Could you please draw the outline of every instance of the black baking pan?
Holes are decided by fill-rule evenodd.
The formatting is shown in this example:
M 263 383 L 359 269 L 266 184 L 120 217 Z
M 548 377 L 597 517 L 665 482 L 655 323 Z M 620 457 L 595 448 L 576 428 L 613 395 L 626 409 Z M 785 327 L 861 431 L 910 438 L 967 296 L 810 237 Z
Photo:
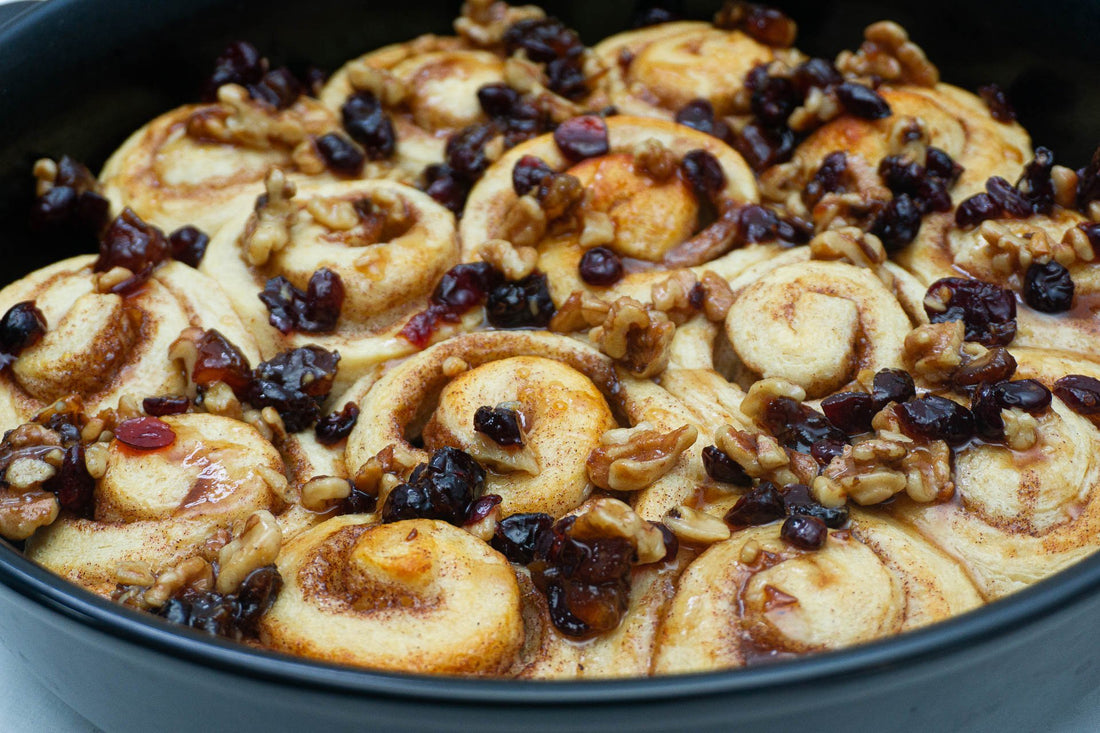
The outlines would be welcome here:
M 934 627 L 848 650 L 743 670 L 652 679 L 550 683 L 450 679 L 368 672 L 288 658 L 207 637 L 113 605 L 62 581 L 23 558 L 13 546 L 0 541 L 0 638 L 48 688 L 104 730 L 470 730 L 485 731 L 598 730 L 985 731 L 1050 730 L 1068 717 L 1100 706 L 1100 637 L 1093 628 L 1100 613 L 1100 557 L 1092 558 L 1018 594 Z M 458 3 L 412 0 L 403 3 L 279 0 L 220 2 L 216 0 L 49 0 L 0 26 L 0 241 L 4 257 L 3 282 L 76 252 L 37 241 L 25 227 L 32 197 L 31 166 L 36 157 L 69 154 L 96 168 L 127 134 L 158 113 L 195 98 L 214 57 L 229 40 L 248 38 L 278 62 L 301 70 L 311 63 L 328 70 L 371 48 L 429 31 L 447 32 Z M 800 48 L 827 56 L 859 43 L 864 24 L 887 17 L 903 23 L 949 81 L 970 89 L 994 80 L 1007 89 L 1035 143 L 1050 146 L 1066 166 L 1082 166 L 1100 139 L 1100 79 L 1091 56 L 1100 30 L 1100 4 L 1088 2 L 790 2 L 782 6 L 800 22 Z M 544 5 L 580 30 L 589 43 L 629 26 L 636 3 L 587 0 Z M 714 3 L 671 3 L 687 17 L 709 17 Z

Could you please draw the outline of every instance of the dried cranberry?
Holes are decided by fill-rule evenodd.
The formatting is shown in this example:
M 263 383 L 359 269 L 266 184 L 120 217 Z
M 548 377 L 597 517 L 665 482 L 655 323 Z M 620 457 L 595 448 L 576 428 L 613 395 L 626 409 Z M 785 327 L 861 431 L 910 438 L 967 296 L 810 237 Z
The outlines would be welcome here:
M 825 439 L 843 442 L 847 441 L 847 435 L 829 422 L 824 415 L 790 398 L 780 397 L 771 400 L 766 406 L 763 418 L 764 426 L 786 447 L 802 453 L 809 453 L 813 444 L 819 440 Z
M 238 611 L 234 596 L 226 596 L 214 591 L 199 591 L 185 585 L 184 590 L 170 599 L 157 610 L 156 614 L 172 623 L 199 630 L 212 635 L 227 637 L 235 637 L 235 619 Z
M 546 67 L 547 87 L 551 91 L 567 99 L 576 101 L 587 95 L 589 90 L 587 80 L 581 62 L 581 57 L 571 57 L 557 58 L 549 62 Z
M 897 414 L 903 429 L 913 437 L 921 437 L 933 440 L 943 440 L 953 446 L 960 446 L 974 436 L 975 432 L 974 418 L 969 409 L 949 399 L 934 395 L 928 395 L 905 402 L 898 406 Z
M 513 169 L 512 178 L 514 190 L 517 196 L 522 196 L 538 188 L 546 178 L 555 172 L 541 159 L 532 155 L 525 155 L 519 159 Z
M 964 169 L 959 165 L 945 151 L 933 146 L 929 146 L 926 151 L 925 170 L 928 176 L 932 176 L 942 181 L 949 186 L 954 185 Z
M 179 395 L 175 396 L 147 397 L 143 399 L 143 410 L 148 414 L 157 417 L 186 413 L 192 403 L 187 396 Z
M 303 83 L 306 89 L 306 93 L 315 98 L 319 98 L 321 91 L 329 78 L 329 74 L 322 69 L 311 65 L 305 69 L 303 77 Z
M 503 83 L 494 83 L 484 85 L 477 90 L 477 96 L 481 109 L 491 118 L 504 118 L 511 114 L 514 107 L 521 99 L 520 93 L 514 89 Z
M 531 60 L 538 62 L 549 62 L 557 58 L 580 55 L 584 48 L 577 33 L 563 24 L 560 20 L 551 17 L 532 19 L 524 19 L 510 26 L 505 32 L 503 39 L 509 53 L 523 48 Z
M 813 224 L 795 216 L 780 218 L 776 230 L 777 236 L 781 241 L 796 245 L 808 243 L 812 238 L 814 231 Z
M 44 315 L 37 307 L 33 301 L 22 301 L 9 308 L 0 321 L 0 369 L 6 368 L 25 349 L 39 342 L 47 329 L 47 323 Z
M 1100 380 L 1084 375 L 1068 375 L 1055 382 L 1053 391 L 1056 396 L 1075 412 L 1085 415 L 1092 415 L 1100 413 Z
M 933 283 L 925 300 L 925 310 L 932 323 L 960 320 L 964 323 L 966 341 L 976 341 L 987 346 L 1003 346 L 1011 342 L 1016 332 L 1016 300 L 1011 292 L 994 284 L 978 280 L 962 278 L 944 278 Z M 943 311 L 929 306 L 929 299 L 942 301 Z
M 823 546 L 828 536 L 826 525 L 820 520 L 814 517 L 805 515 L 792 515 L 786 519 L 781 528 L 780 535 L 783 540 L 795 547 L 805 550 L 817 550 Z
M 317 149 L 328 168 L 338 174 L 350 176 L 358 176 L 362 173 L 365 162 L 365 155 L 353 142 L 340 133 L 332 132 L 317 138 L 315 142 Z
M 199 266 L 209 243 L 209 237 L 195 226 L 186 225 L 174 231 L 169 237 L 172 258 L 183 263 L 195 268 Z
M 491 325 L 498 328 L 546 328 L 555 312 L 555 308 L 550 296 L 546 274 L 534 273 L 521 280 L 504 283 L 496 287 L 489 293 L 486 303 L 486 317 Z
M 380 160 L 390 157 L 396 149 L 396 137 L 392 123 L 373 94 L 368 91 L 359 91 L 349 97 L 341 107 L 342 122 L 345 129 L 351 137 L 363 147 L 370 160 Z
M 445 149 L 446 163 L 456 176 L 468 182 L 474 182 L 483 174 L 490 162 L 485 153 L 485 146 L 498 133 L 496 128 L 492 123 L 467 126 L 451 135 L 448 139 Z
M 889 117 L 892 113 L 888 104 L 878 92 L 864 85 L 852 82 L 844 82 L 836 86 L 837 97 L 848 112 L 858 117 L 873 120 Z
M 877 411 L 874 398 L 869 394 L 861 392 L 841 392 L 822 399 L 821 405 L 822 411 L 831 423 L 849 435 L 855 435 L 871 430 L 871 421 Z
M 1090 247 L 1095 251 L 1100 250 L 1100 223 L 1085 222 L 1078 224 L 1076 228 L 1083 232 L 1088 239 Z
M 118 424 L 115 431 L 115 437 L 122 443 L 130 447 L 145 450 L 153 450 L 169 446 L 175 441 L 176 435 L 170 426 L 158 418 L 153 416 L 128 419 Z
M 763 481 L 740 498 L 725 516 L 725 521 L 738 527 L 763 525 L 783 517 L 787 514 L 782 496 L 774 485 L 767 481 Z
M 957 388 L 964 389 L 978 384 L 982 382 L 994 383 L 1009 379 L 1014 373 L 1017 367 L 1017 362 L 1010 352 L 1004 347 L 993 347 L 981 356 L 965 364 L 952 375 L 952 382 Z
M 899 369 L 883 369 L 876 373 L 873 379 L 871 393 L 876 411 L 880 410 L 892 402 L 902 403 L 915 396 L 916 392 L 914 381 L 909 373 Z
M 895 195 L 905 193 L 912 195 L 916 194 L 925 175 L 924 168 L 917 163 L 901 155 L 895 155 L 884 158 L 879 164 L 878 173 L 884 183 Z
M 995 205 L 1006 215 L 1018 218 L 1026 218 L 1032 214 L 1032 207 L 1027 197 L 1019 191 L 1003 177 L 995 176 L 988 179 L 986 183 L 986 190 Z
M 771 210 L 757 204 L 750 204 L 741 209 L 738 216 L 738 240 L 744 243 L 756 243 L 773 241 L 778 238 L 780 221 L 777 215 Z
M 610 286 L 619 281 L 623 275 L 623 265 L 619 256 L 612 250 L 606 247 L 601 246 L 586 250 L 579 263 L 579 273 L 583 281 L 590 285 L 597 286 Z
M 752 168 L 758 172 L 777 164 L 783 163 L 790 159 L 796 143 L 796 135 L 787 127 L 771 128 L 757 124 L 747 124 L 734 141 L 734 146 Z
M 94 511 L 94 495 L 96 482 L 87 470 L 84 445 L 78 441 L 65 448 L 62 463 L 53 477 L 43 483 L 42 489 L 56 494 L 61 509 L 66 510 L 80 517 L 91 518 Z
M 703 201 L 713 201 L 726 185 L 726 177 L 720 163 L 714 155 L 702 149 L 697 149 L 687 152 L 681 161 L 680 169 L 684 177 L 689 183 L 697 197 Z
M 982 383 L 977 386 L 972 397 L 970 408 L 974 418 L 976 434 L 987 441 L 998 441 L 1004 439 L 1004 423 L 1001 414 L 1001 407 L 994 395 L 992 385 L 988 383 Z
M 986 104 L 993 118 L 998 121 L 1007 124 L 1016 121 L 1016 113 L 1005 92 L 999 85 L 992 83 L 978 88 L 979 95 Z
M 747 487 L 751 485 L 751 479 L 745 471 L 743 467 L 715 446 L 706 446 L 702 452 L 702 460 L 705 471 L 710 478 L 716 481 L 742 487 Z
M 260 619 L 274 603 L 283 586 L 283 581 L 276 565 L 267 565 L 254 570 L 245 577 L 236 592 L 237 604 L 236 625 L 245 634 L 254 635 Z
M 720 118 L 716 117 L 713 106 L 708 100 L 700 98 L 690 101 L 676 113 L 674 120 L 678 123 L 728 142 L 732 139 L 732 134 L 728 125 Z
M 814 499 L 808 486 L 804 484 L 790 484 L 782 488 L 781 493 L 787 513 L 792 516 L 800 515 L 813 517 L 823 522 L 827 527 L 835 529 L 842 528 L 849 520 L 849 511 L 846 505 L 835 507 L 826 507 Z
M 339 505 L 339 514 L 364 514 L 374 512 L 377 506 L 377 497 L 371 494 L 366 493 L 355 486 L 353 482 L 351 485 L 349 494 Z
M 1046 215 L 1052 211 L 1055 197 L 1052 176 L 1054 157 L 1052 151 L 1044 147 L 1038 147 L 1035 151 L 1035 157 L 1026 165 L 1022 174 L 1016 185 L 1017 190 L 1029 201 L 1031 212 Z
M 1018 409 L 1031 413 L 1040 413 L 1044 411 L 1050 406 L 1052 397 L 1051 392 L 1041 383 L 1033 379 L 1000 382 L 992 386 L 993 395 L 999 406 L 1008 409 Z
M 679 540 L 669 527 L 660 522 L 650 521 L 650 524 L 656 528 L 661 532 L 665 548 L 665 554 L 656 562 L 670 562 L 675 560 L 679 551 Z
M 1072 307 L 1075 288 L 1074 283 L 1067 268 L 1053 259 L 1045 263 L 1035 261 L 1027 268 L 1022 295 L 1026 303 L 1035 310 L 1046 313 L 1057 313 L 1067 311 Z
M 998 218 L 1003 212 L 1001 208 L 988 193 L 978 193 L 962 201 L 956 210 L 955 219 L 956 225 L 962 228 L 971 228 L 986 220 Z
M 594 115 L 582 115 L 563 122 L 553 133 L 553 138 L 560 151 L 568 160 L 575 162 L 593 157 L 606 155 L 610 149 L 607 125 L 601 117 Z
M 804 97 L 813 88 L 824 89 L 839 84 L 843 81 L 843 77 L 831 61 L 821 58 L 812 58 L 796 66 L 792 76 L 792 80 L 800 94 Z
M 216 100 L 218 87 L 231 83 L 246 86 L 259 82 L 267 69 L 267 62 L 255 46 L 244 41 L 236 41 L 227 46 L 216 60 L 214 71 L 204 86 L 203 101 L 211 102 Z
M 490 543 L 493 548 L 500 552 L 511 562 L 522 565 L 527 565 L 533 560 L 537 538 L 540 534 L 549 530 L 555 520 L 547 513 L 525 513 L 511 515 L 500 520 Z
M 846 444 L 842 442 L 828 439 L 821 439 L 812 444 L 810 454 L 820 466 L 828 466 L 834 458 L 842 455 Z
M 316 333 L 332 332 L 337 325 L 345 295 L 345 289 L 339 275 L 323 267 L 311 276 L 306 293 L 302 292 L 281 275 L 268 280 L 259 298 L 269 309 L 269 323 L 283 333 L 298 331 Z
M 240 350 L 214 328 L 204 332 L 196 345 L 197 355 L 191 377 L 192 381 L 200 387 L 208 387 L 216 382 L 223 382 L 229 386 L 238 398 L 244 398 L 251 380 L 251 367 L 248 360 Z
M 348 401 L 340 411 L 330 413 L 321 418 L 315 425 L 315 435 L 319 443 L 328 446 L 334 445 L 347 437 L 356 424 L 360 411 L 356 403 Z
M 294 104 L 302 94 L 303 87 L 300 81 L 284 66 L 264 74 L 259 83 L 248 85 L 247 89 L 251 97 L 279 110 L 288 108 Z
M 919 232 L 922 221 L 921 207 L 908 194 L 901 194 L 891 199 L 876 218 L 870 231 L 881 240 L 887 252 L 895 252 L 914 240 Z
M 458 526 L 463 524 L 470 504 L 479 497 L 485 481 L 485 470 L 469 455 L 456 448 L 446 447 L 434 451 L 428 462 L 417 466 L 407 482 L 394 488 L 387 497 L 382 509 L 382 521 L 390 522 L 419 517 L 442 520 Z
M 791 81 L 785 77 L 764 75 L 761 81 L 756 84 L 750 96 L 750 109 L 760 123 L 770 127 L 780 126 L 785 124 L 788 117 L 801 102 L 801 97 Z
M 635 17 L 632 27 L 636 29 L 676 21 L 682 19 L 679 14 L 669 9 L 662 7 L 651 7 L 640 12 Z
M 57 171 L 54 182 L 55 186 L 73 188 L 77 193 L 81 193 L 95 190 L 97 183 L 96 179 L 89 169 L 77 160 L 67 155 L 63 155 L 57 162 Z
M 492 514 L 493 510 L 501 504 L 503 500 L 501 496 L 494 494 L 485 494 L 475 500 L 469 504 L 462 526 L 469 527 L 485 520 Z
M 1076 171 L 1078 178 L 1076 193 L 1076 204 L 1078 209 L 1085 211 L 1091 202 L 1100 198 L 1100 148 L 1097 148 L 1087 166 Z
M 116 267 L 124 267 L 136 274 L 144 270 L 149 270 L 170 257 L 171 247 L 163 232 L 155 226 L 145 223 L 128 206 L 111 224 L 105 233 L 100 245 L 99 258 L 95 261 L 93 269 L 97 272 L 104 272 Z
M 847 183 L 848 173 L 847 154 L 843 150 L 830 153 L 823 159 L 821 164 L 802 192 L 802 200 L 808 206 L 812 207 L 827 193 L 833 193 L 845 190 Z
M 452 308 L 467 310 L 483 302 L 488 293 L 500 284 L 502 277 L 500 272 L 485 262 L 458 264 L 446 272 L 430 297 L 433 303 L 443 304 Z
M 484 435 L 500 446 L 517 446 L 522 447 L 524 443 L 521 422 L 521 417 L 516 410 L 505 407 L 496 407 L 480 406 L 475 413 L 473 423 L 475 431 Z
M 776 47 L 789 47 L 793 42 L 796 30 L 793 20 L 776 8 L 758 4 L 749 3 L 739 24 L 741 30 L 754 39 L 764 44 Z
M 280 415 L 288 432 L 299 432 L 315 422 L 320 416 L 320 405 L 331 390 L 340 356 L 312 344 L 278 354 L 270 360 L 261 363 L 254 369 L 247 393 L 247 400 L 257 407 L 273 406 Z
M 109 219 L 109 202 L 96 191 L 96 180 L 84 165 L 68 156 L 63 156 L 57 163 L 57 171 L 53 187 L 35 199 L 30 212 L 30 228 L 36 233 L 67 240 L 69 246 L 95 246 Z
M 432 199 L 449 209 L 452 213 L 461 216 L 470 190 L 470 184 L 464 180 L 460 179 L 449 166 L 442 164 L 434 164 L 427 167 L 424 172 L 426 184 L 424 190 Z

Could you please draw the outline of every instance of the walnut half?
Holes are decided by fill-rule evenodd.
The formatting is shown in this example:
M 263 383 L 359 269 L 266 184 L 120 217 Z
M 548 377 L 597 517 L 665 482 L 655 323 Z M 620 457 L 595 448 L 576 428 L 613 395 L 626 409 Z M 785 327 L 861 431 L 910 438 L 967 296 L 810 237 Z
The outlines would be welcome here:
M 587 461 L 587 471 L 590 479 L 597 487 L 619 491 L 634 491 L 647 488 L 670 471 L 683 453 L 695 442 L 699 432 L 694 426 L 686 425 L 667 433 L 662 433 L 646 422 L 633 428 L 609 430 L 601 438 L 601 445 L 592 451 Z

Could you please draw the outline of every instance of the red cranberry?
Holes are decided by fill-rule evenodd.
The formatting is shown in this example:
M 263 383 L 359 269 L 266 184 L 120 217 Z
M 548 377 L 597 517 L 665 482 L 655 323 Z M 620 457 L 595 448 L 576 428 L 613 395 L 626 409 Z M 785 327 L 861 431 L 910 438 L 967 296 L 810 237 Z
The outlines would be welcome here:
M 783 540 L 795 547 L 805 550 L 817 550 L 824 546 L 828 533 L 824 522 L 814 517 L 805 515 L 792 515 L 786 519 L 781 528 L 780 535 Z
M 1035 149 L 1035 156 L 1025 167 L 1016 187 L 1019 192 L 1030 202 L 1030 213 L 1034 213 L 1047 215 L 1053 210 L 1055 196 L 1052 175 L 1054 163 L 1054 155 L 1050 149 L 1041 146 Z
M 37 307 L 33 301 L 24 301 L 11 306 L 0 321 L 0 369 L 9 366 L 23 350 L 39 342 L 47 329 L 47 323 L 44 315 Z
M 341 133 L 331 132 L 316 139 L 315 144 L 320 155 L 329 169 L 341 175 L 352 176 L 361 176 L 365 162 L 365 154 Z
M 789 216 L 780 219 L 777 226 L 777 233 L 778 239 L 784 242 L 796 245 L 802 244 L 806 244 L 811 240 L 814 233 L 814 229 L 813 224 L 797 217 Z
M 468 527 L 485 520 L 492 512 L 495 508 L 501 504 L 503 500 L 501 496 L 494 494 L 486 494 L 471 502 L 468 508 L 463 523 L 463 527 Z
M 476 410 L 473 423 L 475 431 L 484 435 L 500 446 L 524 446 L 520 415 L 512 408 L 481 406 Z
M 431 302 L 440 304 L 465 311 L 483 302 L 487 294 L 502 281 L 501 274 L 485 261 L 456 265 L 444 275 L 431 296 Z
M 932 176 L 942 181 L 949 186 L 954 185 L 963 170 L 962 166 L 958 165 L 945 151 L 933 146 L 929 146 L 926 151 L 925 169 L 928 176 Z
M 197 269 L 201 262 L 209 242 L 209 237 L 195 226 L 185 225 L 172 233 L 169 237 L 172 258 Z
M 247 391 L 247 400 L 257 407 L 271 406 L 277 410 L 288 432 L 298 432 L 313 424 L 320 416 L 320 405 L 331 390 L 340 356 L 312 344 L 278 354 L 270 360 L 261 363 L 254 369 Z
M 555 312 L 555 308 L 549 293 L 546 274 L 535 273 L 519 281 L 502 283 L 490 292 L 486 301 L 486 317 L 490 324 L 497 328 L 546 328 Z
M 976 388 L 972 397 L 970 409 L 974 417 L 976 434 L 987 441 L 1001 441 L 1004 437 L 1004 423 L 1001 414 L 1001 406 L 994 395 L 992 385 L 988 383 L 980 383 Z
M 725 521 L 737 527 L 753 526 L 762 525 L 784 517 L 786 513 L 786 508 L 782 496 L 773 484 L 767 481 L 763 481 L 740 498 L 725 516 Z
M 706 472 L 709 477 L 716 481 L 742 487 L 749 487 L 752 481 L 742 466 L 728 456 L 715 446 L 706 446 L 702 452 L 702 461 Z
M 553 138 L 562 154 L 569 160 L 575 162 L 588 158 L 606 155 L 610 150 L 607 125 L 603 119 L 594 115 L 582 115 L 563 122 L 554 132 Z
M 1016 333 L 1016 300 L 1011 292 L 994 284 L 978 280 L 962 278 L 944 278 L 933 283 L 928 292 L 931 297 L 944 301 L 944 311 L 929 307 L 926 297 L 925 310 L 932 323 L 960 320 L 964 323 L 966 340 L 975 341 L 987 346 L 1003 346 L 1011 342 Z
M 521 96 L 519 92 L 503 83 L 485 84 L 477 90 L 477 96 L 481 109 L 491 118 L 503 118 L 509 116 L 515 106 L 520 102 Z
M 315 426 L 315 435 L 319 443 L 328 446 L 335 445 L 348 436 L 356 424 L 360 411 L 355 402 L 347 402 L 341 410 L 332 412 L 318 420 Z
M 340 514 L 364 514 L 374 512 L 377 507 L 377 497 L 361 490 L 355 486 L 353 482 L 349 482 L 350 488 L 349 496 L 340 502 L 338 510 Z
M 610 286 L 619 281 L 623 275 L 623 265 L 621 260 L 615 252 L 607 247 L 599 246 L 586 251 L 580 260 L 579 271 L 582 280 L 592 286 Z
M 63 156 L 57 163 L 57 171 L 53 187 L 44 194 L 36 198 L 30 213 L 30 227 L 35 233 L 66 241 L 67 246 L 98 246 L 100 235 L 108 223 L 109 215 L 109 202 L 96 192 L 97 182 L 85 166 L 69 156 Z
M 264 289 L 259 295 L 260 300 L 269 308 L 269 323 L 283 333 L 297 331 L 313 333 L 333 332 L 337 324 L 345 295 L 345 290 L 341 279 L 338 274 L 323 267 L 312 275 L 306 292 L 301 291 L 283 276 L 278 276 L 267 281 Z
M 237 607 L 233 597 L 224 595 L 211 590 L 202 591 L 186 586 L 183 590 L 171 598 L 157 610 L 156 614 L 175 624 L 181 625 L 213 635 L 230 638 L 235 636 L 235 620 Z
M 1032 214 L 1032 206 L 1026 197 L 1004 178 L 995 176 L 988 179 L 986 183 L 986 191 L 993 201 L 1005 215 L 1018 218 L 1026 218 Z
M 204 332 L 197 344 L 197 356 L 191 377 L 193 382 L 200 387 L 208 387 L 214 383 L 220 381 L 228 385 L 237 397 L 243 399 L 251 381 L 251 366 L 243 353 L 217 330 L 211 329 Z
M 215 101 L 218 88 L 225 84 L 232 83 L 244 86 L 259 83 L 267 69 L 267 60 L 263 58 L 256 47 L 244 41 L 236 41 L 228 46 L 216 60 L 213 73 L 204 86 L 203 101 L 210 102 Z
M 547 87 L 553 92 L 567 99 L 575 101 L 579 100 L 586 96 L 589 90 L 586 76 L 585 76 L 580 56 L 557 58 L 549 62 L 546 67 Z
M 831 461 L 835 458 L 842 455 L 846 443 L 827 439 L 821 439 L 812 444 L 810 454 L 820 466 L 828 466 Z
M 733 145 L 751 167 L 758 172 L 789 160 L 796 143 L 796 135 L 787 127 L 771 128 L 753 123 L 745 126 L 735 140 Z
M 733 138 L 730 128 L 721 118 L 717 118 L 712 104 L 708 100 L 699 98 L 690 101 L 675 114 L 675 121 L 688 127 L 711 135 L 728 142 Z
M 969 409 L 949 399 L 934 395 L 919 397 L 899 405 L 897 413 L 902 427 L 911 436 L 925 438 L 931 440 L 943 440 L 953 446 L 959 446 L 967 442 L 975 433 L 974 417 Z
M 1034 262 L 1027 268 L 1022 296 L 1026 303 L 1035 310 L 1046 313 L 1056 313 L 1068 311 L 1072 306 L 1075 288 L 1068 269 L 1053 259 L 1045 263 Z
M 837 85 L 836 89 L 838 98 L 848 112 L 858 117 L 874 120 L 889 117 L 892 113 L 888 104 L 876 91 L 866 86 L 852 82 L 845 82 Z
M 861 392 L 841 392 L 822 399 L 821 405 L 822 411 L 831 423 L 849 435 L 857 435 L 871 430 L 871 421 L 877 411 L 872 395 Z
M 516 514 L 503 518 L 498 523 L 490 545 L 500 552 L 511 562 L 522 565 L 527 565 L 533 560 L 536 542 L 540 534 L 549 530 L 555 520 L 549 514 L 539 513 L 528 513 L 524 514 Z
M 1072 410 L 1082 415 L 1092 415 L 1100 413 L 1100 380 L 1084 375 L 1068 375 L 1055 382 L 1053 392 L 1061 400 Z
M 822 414 L 790 398 L 780 397 L 771 400 L 766 407 L 763 419 L 764 425 L 776 438 L 784 446 L 798 452 L 809 453 L 814 443 L 823 439 L 846 442 L 847 434 L 832 425 Z
M 998 84 L 992 83 L 978 88 L 979 95 L 986 104 L 993 118 L 998 121 L 1007 124 L 1014 122 L 1016 118 L 1016 114 L 1004 90 Z
M 350 96 L 341 107 L 343 126 L 350 136 L 363 147 L 370 160 L 380 160 L 390 157 L 396 149 L 396 137 L 392 123 L 373 94 L 367 91 L 360 91 Z
M 126 208 L 109 226 L 101 242 L 99 256 L 92 268 L 97 272 L 104 272 L 116 267 L 124 267 L 136 274 L 145 270 L 149 270 L 170 257 L 171 247 L 163 232 L 156 227 L 143 221 L 130 208 Z
M 241 583 L 236 593 L 237 601 L 236 626 L 245 634 L 255 635 L 259 620 L 274 603 L 283 586 L 283 581 L 276 565 L 269 565 L 255 569 L 249 573 Z
M 876 411 L 883 409 L 890 402 L 902 403 L 915 396 L 916 392 L 914 382 L 911 376 L 903 370 L 897 369 L 884 369 L 876 373 L 873 380 L 871 393 Z
M 714 155 L 702 149 L 690 151 L 684 155 L 680 165 L 680 169 L 696 195 L 702 201 L 713 201 L 726 185 L 726 177 L 721 165 Z
M 153 450 L 166 447 L 172 444 L 176 437 L 174 432 L 169 425 L 155 416 L 128 419 L 118 424 L 115 431 L 115 438 L 129 447 L 145 450 Z
M 837 529 L 842 528 L 849 520 L 849 511 L 846 505 L 838 507 L 826 507 L 814 499 L 808 486 L 801 484 L 790 484 L 782 488 L 781 492 L 787 513 L 792 516 L 800 515 L 813 517 L 821 521 L 829 528 Z
M 922 222 L 922 212 L 920 207 L 908 194 L 900 194 L 891 200 L 876 218 L 870 231 L 881 240 L 887 252 L 896 252 L 914 240 L 919 232 Z
M 157 417 L 186 413 L 192 403 L 187 396 L 174 396 L 148 397 L 143 399 L 143 410 L 148 414 Z
M 532 155 L 526 155 L 519 159 L 513 169 L 512 178 L 514 190 L 517 196 L 522 196 L 538 188 L 547 177 L 553 175 L 554 171 L 541 159 Z
M 776 8 L 757 4 L 747 4 L 747 10 L 740 24 L 740 28 L 748 35 L 763 44 L 778 47 L 788 47 L 793 42 L 796 30 L 793 20 Z
M 988 193 L 978 193 L 962 201 L 956 210 L 955 219 L 956 225 L 961 228 L 970 228 L 976 226 L 985 220 L 998 218 L 1003 212 L 1001 208 Z

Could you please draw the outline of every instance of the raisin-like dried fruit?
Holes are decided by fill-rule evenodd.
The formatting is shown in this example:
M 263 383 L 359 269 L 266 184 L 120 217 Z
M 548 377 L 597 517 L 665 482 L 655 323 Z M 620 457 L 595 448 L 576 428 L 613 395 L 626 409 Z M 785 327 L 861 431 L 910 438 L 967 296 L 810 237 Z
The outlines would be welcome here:
M 1053 392 L 1061 400 L 1072 410 L 1082 415 L 1094 415 L 1100 413 L 1100 380 L 1084 375 L 1068 375 L 1055 382 Z
M 762 481 L 759 485 L 753 488 L 739 499 L 725 516 L 725 521 L 735 526 L 740 527 L 762 525 L 786 516 L 786 508 L 781 494 L 772 482 Z
M 864 85 L 852 82 L 844 82 L 836 86 L 837 97 L 849 113 L 862 118 L 872 120 L 885 118 L 891 116 L 891 109 L 885 99 L 874 90 Z
M 475 413 L 473 423 L 475 431 L 484 435 L 500 446 L 523 446 L 522 418 L 516 410 L 505 407 L 498 407 L 480 406 Z
M 521 280 L 504 283 L 496 287 L 489 293 L 486 303 L 486 315 L 490 324 L 498 328 L 546 328 L 555 312 L 555 308 L 550 296 L 546 274 L 534 273 Z
M 944 441 L 953 446 L 962 445 L 975 435 L 974 417 L 969 409 L 949 399 L 935 395 L 927 395 L 923 397 L 913 399 L 898 406 L 897 414 L 903 429 L 912 436 Z
M 979 280 L 953 277 L 939 280 L 932 284 L 925 299 L 925 310 L 932 323 L 960 320 L 964 323 L 966 340 L 978 342 L 986 346 L 1003 346 L 1009 344 L 1016 335 L 1016 300 L 1011 292 L 997 285 Z
M 571 119 L 559 125 L 553 134 L 553 138 L 562 154 L 570 161 L 575 162 L 593 157 L 606 155 L 610 149 L 607 125 L 601 117 L 594 115 L 582 115 Z
M 824 545 L 828 535 L 826 525 L 821 520 L 811 516 L 798 514 L 788 517 L 783 524 L 780 531 L 780 535 L 783 540 L 795 547 L 806 550 L 818 550 Z
M 373 94 L 368 91 L 359 91 L 349 97 L 341 107 L 342 122 L 345 129 L 351 137 L 363 147 L 370 160 L 380 160 L 390 157 L 396 149 L 396 136 L 392 123 Z
M 522 565 L 528 565 L 534 557 L 536 542 L 540 534 L 549 530 L 555 520 L 549 514 L 541 513 L 513 514 L 499 521 L 490 545 L 500 552 L 511 562 Z
M 168 424 L 156 417 L 151 416 L 128 419 L 116 425 L 115 436 L 118 441 L 132 448 L 144 450 L 153 450 L 166 447 L 174 443 L 176 436 L 173 430 Z
M 1058 313 L 1070 310 L 1073 303 L 1075 285 L 1067 268 L 1053 259 L 1045 263 L 1032 262 L 1026 272 L 1022 295 L 1026 303 L 1035 310 L 1046 313 Z
M 862 392 L 842 392 L 827 397 L 821 401 L 822 411 L 831 423 L 849 435 L 857 435 L 871 430 L 871 421 L 877 411 L 874 398 L 869 394 Z
M 334 445 L 347 437 L 355 426 L 360 413 L 358 406 L 353 402 L 347 402 L 341 410 L 332 412 L 318 420 L 315 426 L 315 435 L 319 443 L 328 446 Z
M 745 471 L 743 467 L 715 446 L 706 446 L 702 452 L 702 461 L 706 472 L 709 477 L 716 481 L 742 487 L 747 487 L 751 485 L 751 479 Z
M 619 281 L 623 275 L 623 264 L 621 258 L 610 248 L 599 246 L 586 251 L 579 262 L 579 274 L 585 283 L 595 286 L 610 286 Z

